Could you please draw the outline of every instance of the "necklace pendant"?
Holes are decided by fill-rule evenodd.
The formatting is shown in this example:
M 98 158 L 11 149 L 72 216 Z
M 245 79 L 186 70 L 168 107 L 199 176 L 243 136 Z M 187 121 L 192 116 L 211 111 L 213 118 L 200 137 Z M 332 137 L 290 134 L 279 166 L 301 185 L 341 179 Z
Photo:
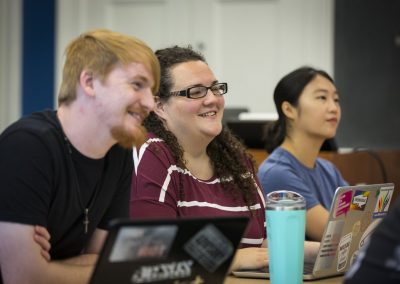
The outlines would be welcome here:
M 85 208 L 84 213 L 84 222 L 83 220 L 84 228 L 84 233 L 87 234 L 88 232 L 89 220 L 88 216 L 89 210 L 88 208 Z

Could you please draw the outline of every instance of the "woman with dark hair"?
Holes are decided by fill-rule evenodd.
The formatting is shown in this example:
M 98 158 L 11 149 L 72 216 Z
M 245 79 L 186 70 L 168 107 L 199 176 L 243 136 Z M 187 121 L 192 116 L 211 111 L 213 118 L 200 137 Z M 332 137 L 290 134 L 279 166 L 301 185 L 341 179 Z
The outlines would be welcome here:
M 306 225 L 306 234 L 308 239 L 320 241 L 325 227 L 334 193 L 337 187 L 347 184 L 335 166 L 328 161 L 317 157 L 324 140 L 334 138 L 341 116 L 341 112 L 338 95 L 333 80 L 326 72 L 309 67 L 303 67 L 293 71 L 281 79 L 274 90 L 274 100 L 279 119 L 266 130 L 266 149 L 270 155 L 260 166 L 258 175 L 265 193 L 283 189 L 295 191 L 304 196 L 307 204 Z
M 161 80 L 155 108 L 146 119 L 144 124 L 149 133 L 148 140 L 138 149 L 134 150 L 135 169 L 132 186 L 130 214 L 132 218 L 159 218 L 237 216 L 247 216 L 251 219 L 232 266 L 233 270 L 241 268 L 259 268 L 267 265 L 267 249 L 262 246 L 266 237 L 263 193 L 257 179 L 252 160 L 242 144 L 226 129 L 222 127 L 222 118 L 224 107 L 224 96 L 227 92 L 228 84 L 219 82 L 207 64 L 202 55 L 189 48 L 177 46 L 156 51 L 161 67 Z

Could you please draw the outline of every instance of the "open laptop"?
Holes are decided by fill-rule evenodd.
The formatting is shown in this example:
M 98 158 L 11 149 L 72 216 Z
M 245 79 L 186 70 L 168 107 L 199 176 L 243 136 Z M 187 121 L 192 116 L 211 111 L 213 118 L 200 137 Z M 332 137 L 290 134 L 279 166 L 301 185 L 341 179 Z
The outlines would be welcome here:
M 349 268 L 357 256 L 360 250 L 366 242 L 365 241 L 371 234 L 377 225 L 387 213 L 390 205 L 394 189 L 394 183 L 348 186 L 339 187 L 335 193 L 329 215 L 329 219 L 324 232 L 318 253 L 314 263 L 304 263 L 304 267 L 303 280 L 311 280 L 329 277 L 344 274 Z M 259 278 L 269 278 L 268 268 L 261 270 L 252 270 L 234 271 L 233 274 L 238 277 Z
M 248 222 L 248 217 L 208 217 L 206 218 L 184 218 L 164 220 L 143 220 L 139 221 L 125 220 L 117 220 L 111 224 L 109 232 L 90 281 L 91 284 L 102 284 L 117 283 L 121 284 L 144 283 L 223 283 Z
M 230 129 L 232 133 L 238 137 L 248 148 L 263 149 L 265 148 L 265 131 L 268 125 L 275 122 L 275 120 L 242 120 L 236 119 L 234 120 L 228 120 L 225 122 L 226 126 Z M 321 147 L 321 151 L 337 151 L 338 149 L 335 138 L 331 138 L 324 141 Z
M 259 120 L 230 120 L 226 122 L 227 127 L 231 130 L 231 132 L 241 139 L 248 148 L 252 148 L 263 149 L 265 145 L 265 141 L 263 139 L 265 129 L 267 124 L 272 122 L 271 121 Z

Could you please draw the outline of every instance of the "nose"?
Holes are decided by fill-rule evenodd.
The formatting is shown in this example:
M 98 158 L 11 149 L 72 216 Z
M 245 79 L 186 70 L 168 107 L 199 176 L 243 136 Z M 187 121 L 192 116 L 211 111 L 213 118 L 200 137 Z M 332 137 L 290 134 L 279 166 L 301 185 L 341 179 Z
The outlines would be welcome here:
M 208 89 L 205 97 L 204 98 L 204 103 L 206 104 L 215 103 L 222 99 L 223 101 L 223 96 L 219 95 L 215 95 L 211 90 L 212 89 Z
M 329 111 L 331 112 L 335 112 L 335 113 L 339 112 L 340 108 L 340 104 L 339 103 L 335 98 L 331 98 L 329 101 Z
M 153 110 L 155 106 L 155 102 L 153 94 L 150 88 L 147 88 L 141 95 L 140 102 L 142 107 L 148 112 L 152 111 Z

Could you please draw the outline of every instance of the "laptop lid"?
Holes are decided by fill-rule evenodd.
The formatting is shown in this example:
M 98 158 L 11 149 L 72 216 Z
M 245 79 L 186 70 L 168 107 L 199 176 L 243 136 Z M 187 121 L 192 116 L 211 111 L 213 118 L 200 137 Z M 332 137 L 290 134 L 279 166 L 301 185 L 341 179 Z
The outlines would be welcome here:
M 382 184 L 347 186 L 338 188 L 335 194 L 334 201 L 331 208 L 328 222 L 321 243 L 320 248 L 313 271 L 313 275 L 318 278 L 333 275 L 344 274 L 349 268 L 357 256 L 359 251 L 365 243 L 365 239 L 369 237 L 383 217 L 386 216 L 390 205 L 394 190 L 394 183 Z
M 264 134 L 267 123 L 271 123 L 271 121 L 259 120 L 231 120 L 226 122 L 227 127 L 231 130 L 231 132 L 241 139 L 245 145 L 249 148 L 256 148 L 263 149 L 265 145 L 265 141 L 263 139 Z
M 200 283 L 222 283 L 230 266 L 248 222 L 248 217 L 208 217 L 206 218 L 184 218 L 164 220 L 142 220 L 138 221 L 126 220 L 116 220 L 112 223 L 106 240 L 93 273 L 90 283 L 95 284 L 117 283 L 122 284 L 135 283 L 189 283 L 193 281 Z
M 366 242 L 365 241 L 371 234 L 383 217 L 387 215 L 394 189 L 394 183 L 388 183 L 384 184 L 380 184 L 349 186 L 340 187 L 336 190 L 330 210 L 327 224 L 321 241 L 319 250 L 314 263 L 305 263 L 304 267 L 306 271 L 303 275 L 303 280 L 310 280 L 329 277 L 344 274 L 349 268 L 357 256 L 359 251 Z M 263 278 L 269 278 L 268 269 L 254 271 L 233 271 L 234 275 L 240 277 Z

